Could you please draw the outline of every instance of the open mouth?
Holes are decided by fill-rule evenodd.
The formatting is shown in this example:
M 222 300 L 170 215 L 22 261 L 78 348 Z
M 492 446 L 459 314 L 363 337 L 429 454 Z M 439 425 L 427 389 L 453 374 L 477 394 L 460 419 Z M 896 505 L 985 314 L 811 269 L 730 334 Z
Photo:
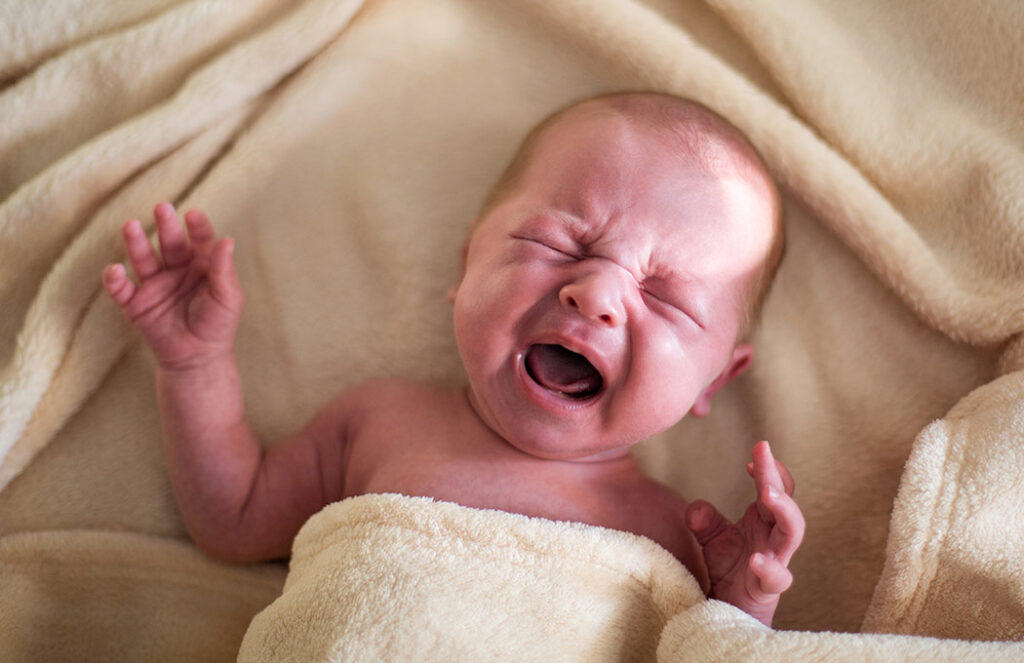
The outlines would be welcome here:
M 535 344 L 528 348 L 524 360 L 526 371 L 532 380 L 547 390 L 564 397 L 575 400 L 584 400 L 594 396 L 599 392 L 603 384 L 603 378 L 597 369 L 582 355 L 557 344 Z

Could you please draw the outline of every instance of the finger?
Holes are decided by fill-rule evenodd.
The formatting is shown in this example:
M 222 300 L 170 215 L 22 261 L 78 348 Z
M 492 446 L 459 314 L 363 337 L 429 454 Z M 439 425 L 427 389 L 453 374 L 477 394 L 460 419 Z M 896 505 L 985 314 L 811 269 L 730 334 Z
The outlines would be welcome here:
M 154 214 L 162 258 L 165 266 L 169 268 L 177 267 L 188 263 L 191 258 L 191 249 L 184 231 L 173 207 L 170 203 L 162 202 L 155 207 Z
M 760 441 L 752 450 L 753 464 L 753 476 L 758 497 L 758 507 L 761 517 L 768 522 L 773 521 L 769 510 L 765 507 L 763 498 L 768 488 L 780 492 L 784 492 L 784 485 L 774 458 L 771 452 L 770 446 L 767 441 Z
M 711 504 L 703 500 L 697 500 L 688 505 L 685 512 L 686 523 L 697 539 L 699 544 L 703 546 L 720 535 L 730 527 L 731 523 Z
M 136 286 L 128 277 L 124 266 L 120 264 L 110 264 L 104 270 L 102 274 L 102 280 L 104 288 L 113 300 L 120 306 L 125 306 L 132 298 L 136 290 Z
M 242 291 L 233 262 L 234 239 L 229 237 L 222 239 L 215 244 L 212 252 L 209 276 L 211 295 L 222 305 L 232 311 L 239 312 L 242 304 Z
M 750 556 L 749 567 L 752 573 L 756 578 L 758 587 L 747 589 L 758 590 L 766 595 L 780 594 L 788 589 L 792 585 L 793 577 L 791 572 L 778 560 L 761 553 L 755 553 Z
M 795 482 L 788 468 L 780 461 L 776 459 L 775 462 L 777 471 L 778 471 L 782 481 L 785 492 L 790 495 L 793 495 L 795 490 Z M 754 475 L 754 463 L 749 461 L 746 465 L 746 471 L 752 478 Z
M 186 212 L 185 217 L 185 223 L 192 246 L 193 253 L 198 256 L 208 256 L 216 241 L 216 236 L 213 228 L 208 218 L 202 211 L 193 209 Z
M 772 485 L 780 490 L 784 490 L 784 483 L 779 468 L 779 463 L 775 460 L 768 442 L 763 440 L 753 447 L 752 454 L 753 460 L 752 465 L 753 475 L 759 488 L 764 485 Z
M 144 231 L 141 224 L 138 220 L 132 219 L 125 223 L 122 229 L 124 244 L 129 261 L 137 277 L 141 280 L 148 279 L 160 271 L 160 264 Z
M 806 525 L 805 520 L 799 507 L 790 495 L 767 491 L 765 505 L 771 512 L 774 522 L 773 530 L 769 538 L 770 545 L 775 556 L 782 564 L 787 565 L 791 558 L 802 542 Z
M 788 468 L 780 461 L 776 459 L 775 461 L 777 470 L 782 480 L 785 492 L 791 496 L 794 494 L 795 488 L 795 482 Z

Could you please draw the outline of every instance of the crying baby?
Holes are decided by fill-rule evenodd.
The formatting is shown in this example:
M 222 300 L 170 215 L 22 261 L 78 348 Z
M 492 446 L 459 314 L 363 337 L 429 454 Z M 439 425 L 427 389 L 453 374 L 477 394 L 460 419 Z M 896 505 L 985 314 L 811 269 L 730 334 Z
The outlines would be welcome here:
M 706 501 L 690 502 L 643 474 L 630 455 L 631 446 L 672 426 L 686 415 L 705 416 L 716 393 L 751 364 L 753 349 L 746 340 L 782 255 L 779 195 L 758 154 L 741 133 L 721 117 L 695 102 L 661 93 L 619 93 L 590 99 L 557 112 L 532 130 L 489 196 L 465 244 L 460 278 L 452 293 L 455 333 L 469 384 L 452 390 L 396 379 L 376 380 L 346 390 L 324 406 L 303 430 L 265 449 L 246 422 L 233 343 L 244 300 L 232 259 L 233 239 L 216 237 L 204 213 L 192 209 L 181 222 L 169 203 L 154 210 L 161 255 L 155 253 L 137 220 L 124 224 L 123 239 L 135 281 L 121 265 L 109 265 L 102 276 L 106 290 L 141 333 L 157 359 L 157 389 L 171 482 L 188 531 L 199 547 L 218 558 L 240 562 L 286 557 L 300 527 L 326 504 L 364 493 L 396 493 L 634 532 L 661 544 L 692 572 L 710 596 L 729 602 L 769 625 L 781 594 L 793 582 L 787 564 L 803 538 L 804 523 L 789 474 L 763 441 L 755 446 L 748 467 L 758 495 L 739 521 L 731 523 Z

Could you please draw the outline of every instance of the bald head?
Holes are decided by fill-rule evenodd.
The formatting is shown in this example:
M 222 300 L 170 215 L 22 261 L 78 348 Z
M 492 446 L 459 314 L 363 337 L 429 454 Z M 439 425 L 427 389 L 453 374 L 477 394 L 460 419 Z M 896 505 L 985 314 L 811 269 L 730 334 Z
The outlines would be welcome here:
M 772 239 L 762 267 L 754 278 L 749 292 L 741 338 L 747 336 L 754 326 L 781 259 L 784 245 L 780 196 L 760 156 L 745 136 L 728 121 L 698 102 L 670 95 L 650 92 L 623 92 L 594 97 L 559 110 L 534 127 L 524 139 L 511 162 L 487 196 L 478 219 L 482 220 L 496 206 L 521 185 L 539 147 L 544 144 L 546 137 L 567 123 L 594 115 L 609 115 L 646 128 L 663 137 L 666 145 L 673 148 L 678 158 L 717 178 L 741 178 L 771 201 L 772 218 L 765 221 L 772 225 Z

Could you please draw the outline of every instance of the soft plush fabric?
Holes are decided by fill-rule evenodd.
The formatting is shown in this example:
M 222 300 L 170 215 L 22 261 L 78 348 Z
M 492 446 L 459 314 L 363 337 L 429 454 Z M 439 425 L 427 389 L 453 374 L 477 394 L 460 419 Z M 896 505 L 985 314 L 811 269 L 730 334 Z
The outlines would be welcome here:
M 281 596 L 253 619 L 237 657 L 240 662 L 417 660 L 422 661 L 538 660 L 596 662 L 601 661 L 752 661 L 824 660 L 898 662 L 912 660 L 958 663 L 965 660 L 1018 661 L 1024 648 L 1014 643 L 973 643 L 917 637 L 774 631 L 729 604 L 706 600 L 695 578 L 669 552 L 645 538 L 577 523 L 557 522 L 498 511 L 474 509 L 430 499 L 387 494 L 356 496 L 329 506 L 309 520 L 295 539 L 288 578 Z
M 334 503 L 309 520 L 295 539 L 288 578 L 282 596 L 254 619 L 242 644 L 239 661 L 414 660 L 459 661 L 508 660 L 652 661 L 662 630 L 671 617 L 705 598 L 695 578 L 667 551 L 646 538 L 575 523 L 558 522 L 398 495 L 365 495 Z
M 151 208 L 159 199 L 206 209 L 220 233 L 232 234 L 247 303 L 237 343 L 251 422 L 268 444 L 301 426 L 336 390 L 372 376 L 395 375 L 449 384 L 462 382 L 445 293 L 457 276 L 459 247 L 485 193 L 527 130 L 548 113 L 575 100 L 611 90 L 654 89 L 695 97 L 727 117 L 756 144 L 783 189 L 788 248 L 755 342 L 754 368 L 719 394 L 708 419 L 688 419 L 637 449 L 643 466 L 688 498 L 706 497 L 735 517 L 753 496 L 743 465 L 754 442 L 765 437 L 794 473 L 809 533 L 792 566 L 796 581 L 779 606 L 776 641 L 800 651 L 895 652 L 909 640 L 876 633 L 929 636 L 929 659 L 1015 650 L 1016 642 L 975 647 L 970 640 L 1020 641 L 1024 619 L 1024 517 L 1021 391 L 1024 311 L 1024 8 L 1013 2 L 954 3 L 698 0 L 364 0 L 0 1 L 0 570 L 0 654 L 58 660 L 223 658 L 284 581 L 283 564 L 232 567 L 208 561 L 189 546 L 167 484 L 148 352 L 100 289 L 101 267 L 122 257 L 118 229 L 126 218 L 139 217 L 152 229 Z M 704 642 L 736 652 L 768 638 L 720 603 L 701 601 L 668 621 L 659 639 L 662 654 Z

